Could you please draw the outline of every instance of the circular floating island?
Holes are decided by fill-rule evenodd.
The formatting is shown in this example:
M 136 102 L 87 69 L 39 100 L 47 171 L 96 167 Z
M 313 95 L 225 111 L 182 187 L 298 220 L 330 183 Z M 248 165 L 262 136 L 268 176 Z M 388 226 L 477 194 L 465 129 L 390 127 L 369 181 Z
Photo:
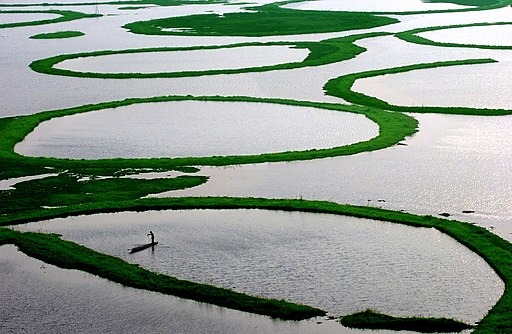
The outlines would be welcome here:
M 172 101 L 156 103 L 143 103 L 51 119 L 42 123 L 20 143 L 16 147 L 17 152 L 23 155 L 81 159 L 120 158 L 195 157 L 246 155 L 294 151 L 302 151 L 334 148 L 369 140 L 379 135 L 379 126 L 360 114 L 308 107 L 262 103 L 205 101 Z

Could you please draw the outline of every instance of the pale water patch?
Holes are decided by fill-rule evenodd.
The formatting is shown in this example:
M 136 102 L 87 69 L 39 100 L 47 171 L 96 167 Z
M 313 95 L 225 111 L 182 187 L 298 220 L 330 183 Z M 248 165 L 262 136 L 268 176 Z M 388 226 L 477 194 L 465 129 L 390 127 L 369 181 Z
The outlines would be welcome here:
M 335 215 L 261 210 L 181 210 L 137 213 L 131 212 L 73 217 L 16 226 L 15 229 L 60 233 L 65 238 L 153 270 L 189 280 L 207 283 L 265 297 L 280 298 L 321 308 L 335 315 L 346 314 L 368 308 L 392 314 L 454 317 L 469 322 L 474 322 L 482 318 L 503 293 L 503 283 L 485 261 L 452 239 L 434 229 L 416 228 L 396 224 Z M 129 255 L 127 250 L 139 243 L 146 243 L 149 230 L 154 232 L 159 243 L 155 248 Z
M 444 67 L 417 70 L 394 74 L 390 74 L 368 78 L 358 79 L 353 86 L 353 91 L 378 98 L 394 105 L 407 106 L 428 106 L 512 109 L 512 97 L 509 84 L 512 80 L 512 60 L 509 59 L 494 63 Z
M 445 29 L 434 31 L 430 31 L 418 34 L 418 36 L 437 42 L 463 44 L 489 45 L 498 46 L 512 46 L 512 24 L 500 25 L 478 26 Z
M 0 180 L 0 190 L 10 190 L 15 189 L 15 185 L 19 183 L 34 180 L 41 179 L 53 176 L 57 176 L 59 174 L 52 173 L 50 174 L 44 174 L 29 176 L 5 179 L 6 180 Z
M 317 10 L 340 11 L 374 12 L 399 12 L 422 11 L 436 10 L 457 9 L 468 7 L 446 3 L 429 3 L 418 0 L 387 0 L 383 1 L 365 0 L 320 0 L 316 1 L 307 1 L 289 4 L 282 7 L 287 8 L 305 10 Z
M 288 46 L 277 46 L 246 46 L 231 48 L 225 48 L 205 50 L 152 52 L 145 52 L 78 58 L 64 61 L 54 67 L 79 72 L 110 73 L 157 73 L 170 72 L 201 71 L 221 69 L 238 69 L 273 65 L 303 61 L 309 54 L 309 49 L 299 49 Z
M 512 188 L 512 116 L 488 117 L 428 114 L 414 114 L 420 123 L 419 132 L 405 142 L 409 146 L 397 146 L 378 151 L 359 154 L 351 156 L 273 164 L 244 165 L 229 167 L 201 167 L 201 174 L 210 176 L 209 182 L 193 189 L 161 194 L 160 196 L 240 196 L 278 198 L 300 198 L 326 200 L 359 205 L 381 206 L 395 210 L 405 210 L 412 213 L 436 215 L 443 212 L 451 214 L 451 218 L 496 227 L 493 231 L 506 240 L 512 241 L 512 203 L 508 194 Z M 466 215 L 461 211 L 476 211 Z M 387 202 L 377 202 L 382 198 Z
M 47 13 L 41 12 L 43 13 L 4 13 L 0 10 L 0 24 L 22 23 L 35 21 L 56 19 L 62 16 L 60 15 Z
M 175 157 L 254 154 L 336 147 L 367 140 L 378 135 L 378 126 L 362 115 L 321 109 L 265 103 L 182 101 L 171 102 L 139 104 L 53 119 L 42 123 L 20 143 L 16 145 L 16 151 L 24 155 L 61 157 L 81 159 L 90 159 L 120 157 L 128 158 L 137 157 Z
M 0 324 L 0 333 L 29 333 L 48 334 L 55 333 L 56 328 L 63 333 L 116 333 L 137 334 L 143 332 L 153 333 L 200 334 L 276 333 L 303 334 L 323 333 L 327 334 L 376 333 L 372 331 L 355 331 L 340 326 L 337 322 L 314 319 L 307 321 L 280 321 L 256 315 L 137 289 L 129 288 L 81 271 L 61 269 L 29 257 L 18 251 L 14 245 L 0 246 L 0 288 L 3 292 L 0 296 L 0 313 L 2 317 Z M 315 323 L 320 320 L 324 322 L 319 325 Z

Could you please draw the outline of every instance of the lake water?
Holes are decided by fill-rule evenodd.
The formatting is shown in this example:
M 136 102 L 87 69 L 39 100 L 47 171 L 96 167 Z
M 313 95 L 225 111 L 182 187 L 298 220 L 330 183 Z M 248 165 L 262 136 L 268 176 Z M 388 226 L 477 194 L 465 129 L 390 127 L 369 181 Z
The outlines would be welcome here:
M 400 12 L 421 11 L 455 9 L 465 8 L 462 6 L 446 3 L 430 3 L 419 0 L 389 0 L 383 1 L 361 0 L 346 0 L 342 1 L 336 0 L 320 0 L 316 1 L 307 1 L 289 4 L 284 6 L 286 8 L 305 10 L 317 10 L 340 11 L 373 12 Z
M 1 274 L 0 287 L 3 292 L 12 292 L 0 294 L 0 313 L 2 317 L 0 324 L 0 332 L 6 333 L 41 334 L 55 333 L 56 328 L 59 332 L 74 333 L 118 333 L 135 334 L 140 332 L 197 334 L 206 333 L 273 333 L 308 334 L 318 333 L 333 334 L 366 333 L 345 328 L 335 322 L 322 319 L 298 322 L 272 320 L 267 317 L 255 315 L 151 292 L 125 287 L 80 271 L 61 269 L 26 256 L 11 245 L 0 246 L 0 270 Z M 320 325 L 315 323 L 322 320 Z
M 208 183 L 192 189 L 165 194 L 161 196 L 248 196 L 252 197 L 320 199 L 366 206 L 369 198 L 372 205 L 398 210 L 405 210 L 414 213 L 436 215 L 443 212 L 452 213 L 452 218 L 495 227 L 495 233 L 512 242 L 512 204 L 506 195 L 512 187 L 512 142 L 512 116 L 486 117 L 425 114 L 415 114 L 420 123 L 419 133 L 405 142 L 408 146 L 397 146 L 376 152 L 364 153 L 352 156 L 309 161 L 224 167 L 202 167 L 202 173 L 211 176 Z M 475 214 L 463 214 L 462 210 L 475 210 Z M 377 203 L 376 199 L 385 199 L 386 203 Z
M 61 17 L 61 15 L 46 13 L 2 13 L 0 10 L 0 24 L 20 23 L 25 22 L 54 19 Z
M 206 50 L 163 52 L 149 52 L 91 57 L 86 57 L 69 60 L 59 63 L 54 67 L 73 71 L 86 72 L 113 73 L 151 73 L 197 71 L 202 71 L 218 69 L 238 69 L 252 67 L 257 67 L 302 61 L 310 54 L 308 49 L 295 49 L 288 46 L 247 46 L 243 47 Z
M 455 317 L 471 323 L 479 320 L 503 293 L 503 283 L 490 267 L 479 257 L 452 239 L 433 229 L 415 228 L 394 224 L 334 215 L 260 210 L 186 210 L 136 213 L 132 212 L 83 216 L 17 226 L 16 229 L 59 233 L 64 238 L 156 271 L 189 280 L 211 284 L 265 297 L 281 298 L 322 308 L 335 315 L 342 315 L 369 308 L 392 314 Z M 152 249 L 129 255 L 127 250 L 138 243 L 146 243 L 148 230 L 153 230 L 160 245 Z
M 253 154 L 334 147 L 367 140 L 378 135 L 378 126 L 363 116 L 357 114 L 320 109 L 263 103 L 242 103 L 186 101 L 140 104 L 64 117 L 44 122 L 16 146 L 16 151 L 24 155 L 78 158 L 143 157 L 176 157 Z
M 481 108 L 512 109 L 512 97 L 508 83 L 512 80 L 512 58 L 502 60 L 497 63 L 424 69 L 357 80 L 353 86 L 353 91 L 376 97 L 393 105 L 420 106 L 440 106 L 451 107 L 455 106 Z
M 438 42 L 465 44 L 512 46 L 512 24 L 509 25 L 497 25 L 481 26 L 457 28 L 445 29 L 434 31 L 425 32 L 417 35 Z

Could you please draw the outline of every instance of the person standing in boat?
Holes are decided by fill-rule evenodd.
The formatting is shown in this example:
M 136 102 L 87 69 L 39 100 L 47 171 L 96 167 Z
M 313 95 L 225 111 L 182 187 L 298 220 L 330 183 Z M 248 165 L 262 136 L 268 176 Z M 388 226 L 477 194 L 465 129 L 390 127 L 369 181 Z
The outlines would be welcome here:
M 149 234 L 146 234 L 151 237 L 151 242 L 153 245 L 155 241 L 154 240 L 154 235 L 152 231 L 150 231 Z

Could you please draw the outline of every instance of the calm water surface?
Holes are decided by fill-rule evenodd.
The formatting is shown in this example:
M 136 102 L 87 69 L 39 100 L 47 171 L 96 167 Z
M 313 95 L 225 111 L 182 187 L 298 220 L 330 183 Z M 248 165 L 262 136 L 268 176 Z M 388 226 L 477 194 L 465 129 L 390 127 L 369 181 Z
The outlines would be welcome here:
M 320 0 L 316 1 L 308 1 L 290 4 L 283 7 L 304 10 L 318 10 L 341 11 L 374 12 L 397 12 L 420 11 L 452 9 L 458 9 L 466 7 L 447 3 L 430 3 L 419 0 L 389 0 L 383 1 L 361 0 L 346 0 L 342 1 L 336 0 Z
M 434 106 L 487 108 L 512 109 L 512 97 L 510 93 L 509 84 L 512 80 L 512 59 L 504 59 L 496 63 L 446 67 L 440 68 L 424 69 L 357 80 L 353 86 L 353 90 L 368 95 L 373 96 L 395 105 L 418 106 Z
M 28 257 L 10 245 L 0 247 L 0 289 L 6 293 L 0 294 L 0 332 L 16 334 L 48 334 L 57 332 L 64 333 L 123 333 L 134 334 L 143 332 L 154 333 L 182 333 L 187 334 L 220 333 L 288 333 L 292 334 L 335 333 L 366 333 L 345 328 L 333 321 L 317 320 L 297 322 L 289 322 L 273 320 L 269 318 L 155 293 L 125 287 L 83 272 L 72 270 L 64 270 Z M 322 325 L 317 325 L 316 321 L 322 321 Z M 389 333 L 387 330 L 377 333 Z
M 59 118 L 44 122 L 16 146 L 16 151 L 25 155 L 96 159 L 115 157 L 175 157 L 256 154 L 261 153 L 336 147 L 366 140 L 378 135 L 378 126 L 363 116 L 357 114 L 302 107 L 263 103 L 245 103 L 178 101 L 174 102 L 140 104 Z
M 333 215 L 266 211 L 262 210 L 190 210 L 155 212 L 106 214 L 60 219 L 15 227 L 24 230 L 57 232 L 64 237 L 105 253 L 121 257 L 130 262 L 138 263 L 147 268 L 189 280 L 202 282 L 263 296 L 284 299 L 319 307 L 337 315 L 350 313 L 361 309 L 372 308 L 391 314 L 441 316 L 454 317 L 470 322 L 478 321 L 502 294 L 503 284 L 490 267 L 480 258 L 450 238 L 433 229 L 421 229 L 394 224 Z M 160 243 L 155 249 L 129 255 L 127 249 L 138 243 L 145 243 L 148 230 L 153 230 Z
M 419 132 L 405 143 L 409 146 L 397 146 L 376 152 L 359 154 L 354 156 L 333 158 L 310 161 L 225 167 L 203 167 L 201 172 L 211 176 L 209 182 L 193 189 L 166 194 L 162 196 L 190 195 L 211 196 L 211 195 L 296 198 L 301 197 L 365 205 L 371 200 L 370 204 L 397 210 L 404 210 L 415 213 L 436 215 L 443 212 L 453 214 L 452 218 L 495 227 L 495 233 L 512 242 L 512 204 L 507 195 L 512 187 L 512 141 L 512 116 L 489 117 L 419 114 L 414 116 L 420 121 Z M 463 214 L 462 210 L 475 210 L 475 214 Z M 385 199 L 386 203 L 377 203 L 376 199 Z
M 445 29 L 437 31 L 433 31 L 417 34 L 420 36 L 437 42 L 441 42 L 463 44 L 494 45 L 512 46 L 512 24 L 508 25 L 503 25 L 471 27 Z
M 257 67 L 303 61 L 308 55 L 310 50 L 293 48 L 286 46 L 246 46 L 244 47 L 206 50 L 140 53 L 78 58 L 59 63 L 55 67 L 74 71 L 85 72 L 114 73 L 145 73 L 168 72 L 201 71 L 219 69 L 238 69 L 252 67 Z
M 44 13 L 4 13 L 0 12 L 0 24 L 18 23 L 25 22 L 54 19 L 62 16 L 61 15 Z

